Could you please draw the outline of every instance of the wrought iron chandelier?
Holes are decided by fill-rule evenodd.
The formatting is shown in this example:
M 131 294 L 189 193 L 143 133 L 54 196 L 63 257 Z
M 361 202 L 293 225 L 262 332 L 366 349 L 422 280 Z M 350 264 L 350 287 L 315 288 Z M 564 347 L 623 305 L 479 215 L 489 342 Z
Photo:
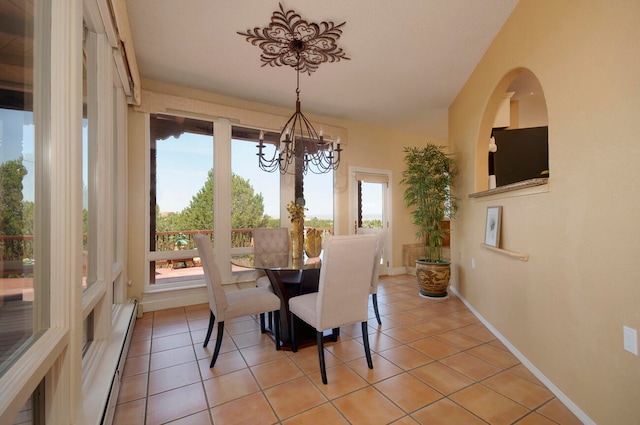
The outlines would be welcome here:
M 264 132 L 260 132 L 258 151 L 259 166 L 263 171 L 273 172 L 278 169 L 284 175 L 291 164 L 295 164 L 296 175 L 300 169 L 304 175 L 309 171 L 318 174 L 326 173 L 339 167 L 341 149 L 339 137 L 334 141 L 325 141 L 322 128 L 318 133 L 301 111 L 299 81 L 301 72 L 310 75 L 324 62 L 337 62 L 343 59 L 350 60 L 336 43 L 342 32 L 341 28 L 346 22 L 336 25 L 332 22 L 313 23 L 304 20 L 292 10 L 286 11 L 280 3 L 280 10 L 274 12 L 269 25 L 264 28 L 255 28 L 239 34 L 246 37 L 247 41 L 263 49 L 261 56 L 262 66 L 292 66 L 296 71 L 296 109 L 285 125 L 281 132 L 273 154 L 270 158 L 265 155 Z

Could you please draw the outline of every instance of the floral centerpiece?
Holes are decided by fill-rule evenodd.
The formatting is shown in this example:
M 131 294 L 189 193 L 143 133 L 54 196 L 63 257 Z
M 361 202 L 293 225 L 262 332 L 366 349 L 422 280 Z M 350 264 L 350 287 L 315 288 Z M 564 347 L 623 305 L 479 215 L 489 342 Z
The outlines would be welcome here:
M 292 255 L 293 258 L 301 258 L 302 256 L 304 245 L 304 232 L 305 206 L 305 202 L 303 198 L 298 198 L 295 202 L 291 201 L 286 207 L 289 213 L 289 217 L 291 221 L 291 233 Z

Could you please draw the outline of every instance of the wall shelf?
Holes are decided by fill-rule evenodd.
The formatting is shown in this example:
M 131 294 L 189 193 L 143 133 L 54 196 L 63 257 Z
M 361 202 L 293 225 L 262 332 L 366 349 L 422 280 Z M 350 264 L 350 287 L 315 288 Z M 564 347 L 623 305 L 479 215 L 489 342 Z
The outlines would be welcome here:
M 511 257 L 524 262 L 527 262 L 529 258 L 529 254 L 516 252 L 494 247 L 483 243 L 481 243 L 481 246 L 491 251 L 504 255 Z
M 470 198 L 479 198 L 493 195 L 502 193 L 509 192 L 532 187 L 545 185 L 548 184 L 548 178 L 536 178 L 532 179 L 497 187 L 497 188 L 484 191 L 480 192 L 472 193 L 467 196 Z

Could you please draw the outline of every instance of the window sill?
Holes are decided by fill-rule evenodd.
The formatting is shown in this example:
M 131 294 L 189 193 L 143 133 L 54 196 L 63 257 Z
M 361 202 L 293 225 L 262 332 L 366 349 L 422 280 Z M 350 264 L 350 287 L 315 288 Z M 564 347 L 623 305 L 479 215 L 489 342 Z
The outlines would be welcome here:
M 481 198 L 501 194 L 508 193 L 512 196 L 517 196 L 538 193 L 548 192 L 548 178 L 535 178 L 511 184 L 480 192 L 472 193 L 467 196 L 470 198 Z M 528 191 L 524 191 L 524 189 L 529 189 L 534 187 L 535 189 Z M 516 194 L 512 192 L 520 191 Z

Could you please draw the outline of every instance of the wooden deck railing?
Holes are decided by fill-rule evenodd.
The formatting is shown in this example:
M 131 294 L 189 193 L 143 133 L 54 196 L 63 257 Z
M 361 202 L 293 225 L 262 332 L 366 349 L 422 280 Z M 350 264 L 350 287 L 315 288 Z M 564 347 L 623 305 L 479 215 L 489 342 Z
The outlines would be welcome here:
M 33 245 L 33 235 L 0 235 L 0 253 L 2 261 L 21 261 L 34 258 Z M 186 249 L 195 249 L 194 235 L 200 233 L 208 235 L 213 238 L 213 230 L 191 230 L 189 231 L 172 231 L 156 232 L 155 251 L 172 251 L 177 248 Z M 231 233 L 231 248 L 251 247 L 253 243 L 252 228 L 245 229 L 234 229 Z M 324 236 L 333 234 L 333 228 L 317 228 Z M 83 234 L 83 246 L 86 246 L 87 235 Z

